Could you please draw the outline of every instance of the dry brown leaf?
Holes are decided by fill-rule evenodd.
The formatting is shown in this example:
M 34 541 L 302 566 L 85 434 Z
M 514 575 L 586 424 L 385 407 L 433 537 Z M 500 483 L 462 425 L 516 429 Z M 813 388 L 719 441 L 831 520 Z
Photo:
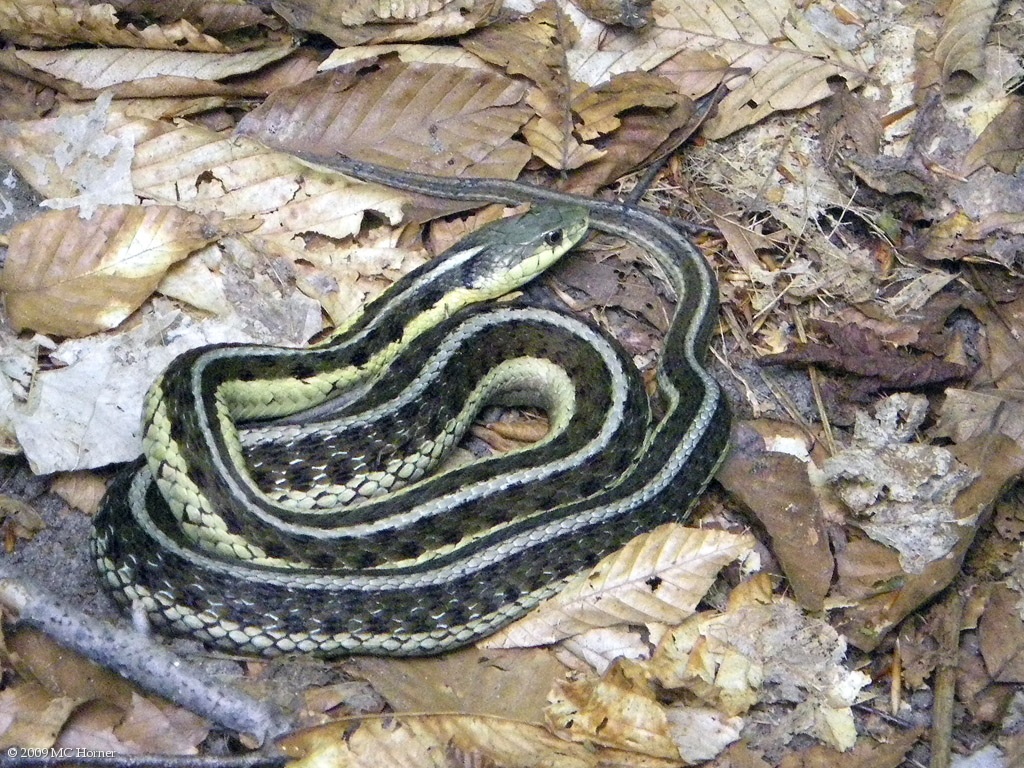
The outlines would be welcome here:
M 935 436 L 951 438 L 955 443 L 962 443 L 991 434 L 1004 434 L 1024 447 L 1024 400 L 1019 393 L 1012 390 L 972 391 L 957 389 L 948 389 L 945 393 L 946 397 L 940 410 L 938 421 L 932 431 Z
M 111 4 L 124 12 L 142 15 L 147 19 L 165 22 L 186 19 L 209 34 L 222 34 L 244 30 L 250 35 L 249 28 L 261 26 L 276 30 L 282 26 L 276 17 L 249 4 L 240 3 L 235 0 L 181 0 L 171 5 L 158 0 L 110 0 Z
M 37 630 L 25 628 L 7 634 L 6 643 L 11 665 L 22 679 L 38 683 L 53 696 L 66 698 L 80 703 L 92 700 L 101 700 L 123 711 L 129 706 L 133 692 L 131 685 L 122 678 L 75 653 L 70 652 Z
M 526 120 L 529 112 L 519 104 L 525 92 L 523 85 L 500 75 L 457 67 L 386 60 L 371 69 L 351 67 L 333 70 L 296 86 L 278 91 L 241 121 L 238 133 L 256 137 L 285 150 L 302 151 L 327 157 L 339 151 L 354 158 L 383 163 L 397 168 L 454 175 L 515 178 L 530 156 L 528 148 L 512 138 Z
M 250 73 L 285 56 L 293 49 L 293 45 L 280 45 L 259 50 L 236 53 L 195 53 L 127 48 L 93 49 L 72 49 L 46 52 L 21 50 L 10 52 L 0 59 L 0 66 L 12 68 L 29 68 L 34 79 L 38 79 L 76 99 L 92 99 L 101 91 L 108 91 L 120 97 L 155 97 L 230 94 L 236 89 L 223 85 L 219 81 L 237 75 Z
M 141 753 L 193 755 L 198 753 L 197 746 L 207 738 L 211 725 L 203 719 L 185 710 L 163 702 L 156 703 L 133 692 L 130 704 L 123 719 L 112 732 L 123 744 L 133 747 Z
M 498 716 L 525 722 L 543 723 L 543 712 L 551 686 L 564 672 L 564 668 L 549 652 L 532 649 L 511 651 L 468 649 L 430 659 L 397 659 L 361 658 L 352 660 L 347 666 L 358 676 L 368 681 L 387 701 L 396 712 L 449 713 Z
M 980 81 L 985 75 L 984 45 L 999 4 L 996 0 L 950 0 L 944 12 L 945 19 L 935 49 L 935 59 L 940 66 L 943 83 L 948 83 L 956 72 L 965 72 Z
M 713 582 L 720 569 L 732 561 L 743 558 L 752 551 L 755 543 L 752 536 L 731 534 L 723 531 L 689 529 L 671 522 L 634 539 L 622 549 L 605 558 L 589 573 L 577 577 L 563 591 L 526 617 L 489 639 L 485 647 L 531 646 L 551 643 L 593 628 L 622 624 L 677 623 L 690 615 Z
M 730 72 L 728 64 L 722 57 L 702 51 L 683 50 L 658 67 L 656 73 L 674 84 L 678 92 L 687 96 L 691 99 L 696 99 L 713 91 Z
M 647 25 L 650 20 L 652 0 L 578 0 L 574 4 L 589 16 L 605 24 L 614 25 L 620 24 L 633 29 L 638 29 Z
M 85 221 L 75 209 L 50 212 L 19 226 L 11 232 L 8 256 L 0 282 L 11 324 L 18 329 L 31 328 L 39 332 L 76 337 L 116 327 L 150 295 L 170 265 L 217 238 L 220 234 L 207 218 L 170 206 L 130 207 L 103 207 Z
M 832 555 L 823 513 L 809 477 L 805 437 L 785 425 L 772 422 L 734 424 L 732 450 L 716 476 L 731 496 L 745 506 L 765 528 L 772 541 L 772 549 L 792 587 L 795 599 L 807 610 L 820 611 L 831 584 L 835 564 Z M 783 454 L 776 446 L 784 440 L 796 443 L 800 448 Z M 803 451 L 803 457 L 792 455 Z
M 565 112 L 543 92 L 530 94 L 527 101 L 539 113 L 522 130 L 537 157 L 553 168 L 574 169 L 608 158 L 599 178 L 588 179 L 587 189 L 596 189 L 637 167 L 650 157 L 672 132 L 687 122 L 692 114 L 692 102 L 678 94 L 667 79 L 641 72 L 631 72 L 613 76 L 611 81 L 591 88 L 575 86 L 571 106 L 572 114 L 578 116 L 571 135 L 566 136 L 567 122 Z M 578 191 L 584 185 L 574 177 L 572 187 Z M 629 133 L 620 129 L 624 122 L 630 127 Z M 587 142 L 601 143 L 601 149 Z M 588 168 L 589 175 L 595 176 L 594 169 Z M 615 141 L 610 141 L 608 135 L 614 133 Z
M 680 762 L 646 758 L 640 755 L 570 743 L 553 735 L 542 726 L 493 717 L 445 715 L 389 715 L 382 717 L 343 720 L 298 732 L 283 739 L 278 745 L 289 757 L 297 758 L 293 768 L 311 768 L 328 765 L 350 768 L 381 768 L 385 766 L 416 766 L 420 768 L 451 768 L 451 763 L 515 768 L 672 768 Z
M 1024 620 L 1021 616 L 1021 593 L 1002 585 L 995 585 L 978 626 L 981 653 L 988 671 L 995 682 L 1021 684 L 1024 680 Z
M 548 117 L 557 121 L 567 108 L 564 98 L 569 91 L 566 85 L 568 76 L 564 66 L 566 48 L 576 42 L 575 29 L 564 17 L 559 21 L 560 12 L 553 2 L 542 3 L 531 15 L 510 22 L 490 25 L 460 39 L 460 45 L 483 60 L 504 70 L 511 75 L 522 75 L 532 82 L 553 101 L 552 110 Z

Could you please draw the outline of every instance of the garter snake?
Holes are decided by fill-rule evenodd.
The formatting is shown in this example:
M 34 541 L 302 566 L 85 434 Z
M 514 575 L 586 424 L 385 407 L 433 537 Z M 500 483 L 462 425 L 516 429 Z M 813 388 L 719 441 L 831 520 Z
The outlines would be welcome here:
M 93 553 L 105 581 L 121 604 L 138 603 L 155 623 L 222 647 L 269 655 L 297 650 L 332 655 L 350 653 L 425 655 L 459 647 L 494 631 L 556 592 L 568 578 L 662 521 L 684 518 L 722 459 L 728 436 L 728 411 L 718 385 L 703 365 L 718 293 L 714 276 L 698 249 L 663 216 L 640 209 L 501 180 L 451 179 L 402 172 L 343 159 L 300 155 L 300 159 L 359 179 L 449 200 L 536 205 L 533 213 L 549 224 L 525 227 L 542 239 L 548 258 L 523 258 L 524 267 L 481 266 L 472 258 L 495 242 L 489 231 L 459 245 L 442 263 L 474 264 L 459 282 L 418 270 L 322 345 L 303 350 L 220 345 L 180 356 L 146 397 L 144 460 L 114 481 L 94 526 Z M 533 307 L 459 308 L 491 290 L 487 299 L 529 279 L 582 235 L 586 215 L 592 228 L 630 240 L 649 252 L 678 299 L 657 371 L 663 414 L 652 424 L 633 366 L 605 336 L 563 314 Z M 440 443 L 458 439 L 452 423 L 466 420 L 463 406 L 445 410 L 435 389 L 455 381 L 472 402 L 489 398 L 543 406 L 552 418 L 552 434 L 535 448 L 471 465 L 378 497 L 397 478 L 415 480 Z M 246 452 L 267 444 L 270 464 L 280 443 L 315 443 L 324 432 L 329 451 L 347 460 L 342 478 L 298 456 L 290 461 L 296 469 L 265 472 L 262 483 L 281 488 L 276 496 L 259 484 L 259 469 L 245 469 Z M 438 409 L 436 422 L 394 452 L 374 453 L 387 443 L 390 413 L 431 389 L 429 410 Z M 268 426 L 253 439 L 240 435 L 235 423 L 300 411 L 349 389 L 352 397 L 321 425 Z M 364 447 L 343 450 L 332 443 L 335 434 L 364 435 Z M 506 354 L 514 354 L 507 366 L 483 353 Z

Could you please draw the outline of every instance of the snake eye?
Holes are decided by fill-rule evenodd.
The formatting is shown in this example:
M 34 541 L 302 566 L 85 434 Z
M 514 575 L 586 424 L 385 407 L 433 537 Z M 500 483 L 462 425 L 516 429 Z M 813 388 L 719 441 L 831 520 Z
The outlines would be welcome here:
M 563 232 L 560 230 L 554 230 L 546 234 L 544 238 L 546 243 L 550 246 L 557 246 L 563 241 Z

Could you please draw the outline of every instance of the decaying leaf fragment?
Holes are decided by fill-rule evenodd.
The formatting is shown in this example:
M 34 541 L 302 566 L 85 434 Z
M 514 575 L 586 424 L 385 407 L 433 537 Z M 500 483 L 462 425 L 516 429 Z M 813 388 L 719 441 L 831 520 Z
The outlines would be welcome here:
M 846 650 L 845 640 L 826 622 L 804 616 L 793 601 L 771 595 L 770 577 L 760 574 L 734 590 L 725 613 L 707 612 L 696 615 L 664 637 L 646 670 L 654 680 L 666 689 L 684 689 L 715 708 L 738 716 L 761 702 L 787 702 L 794 705 L 788 716 L 774 728 L 783 742 L 789 740 L 786 734 L 809 733 L 843 752 L 855 742 L 856 732 L 850 708 L 861 689 L 871 681 L 864 673 L 847 671 L 841 664 Z
M 909 573 L 921 573 L 927 564 L 947 554 L 959 540 L 963 526 L 972 525 L 974 518 L 961 519 L 953 509 L 952 502 L 979 474 L 959 464 L 949 449 L 909 442 L 927 414 L 928 402 L 923 396 L 895 395 L 879 403 L 873 420 L 861 411 L 857 417 L 853 446 L 828 460 L 823 467 L 824 477 L 850 510 L 858 517 L 856 523 L 869 537 L 898 550 L 903 569 Z
M 50 212 L 17 227 L 11 232 L 9 253 L 0 281 L 11 323 L 18 329 L 28 329 L 70 337 L 78 337 L 117 326 L 144 302 L 170 266 L 221 235 L 210 219 L 172 206 L 129 207 L 125 206 L 103 206 L 89 219 L 81 219 L 74 209 Z

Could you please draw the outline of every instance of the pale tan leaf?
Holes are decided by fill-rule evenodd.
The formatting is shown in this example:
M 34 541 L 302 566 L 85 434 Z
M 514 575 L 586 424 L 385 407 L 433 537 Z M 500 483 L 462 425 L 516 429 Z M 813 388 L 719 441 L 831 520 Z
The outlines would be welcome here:
M 105 3 L 90 5 L 55 2 L 51 0 L 11 0 L 0 5 L 0 27 L 6 40 L 21 46 L 36 48 L 63 46 L 78 43 L 86 43 L 109 47 L 149 48 L 154 50 L 226 52 L 230 49 L 215 38 L 202 33 L 187 21 L 182 19 L 165 24 L 153 24 L 140 28 L 121 19 L 113 6 Z
M 730 745 L 735 743 L 740 739 L 745 723 L 741 717 L 730 717 L 716 709 L 679 705 L 667 707 L 666 716 L 672 738 L 682 758 L 687 762 L 692 764 L 712 760 Z M 741 768 L 742 763 L 732 762 L 733 768 Z
M 274 9 L 296 28 L 323 34 L 342 47 L 381 42 L 416 41 L 430 38 L 455 37 L 493 20 L 501 10 L 501 0 L 413 0 L 384 3 L 373 0 L 339 3 L 322 0 L 281 0 L 274 5 Z
M 562 127 L 543 118 L 539 117 L 533 119 L 523 127 L 522 132 L 535 156 L 554 169 L 573 170 L 600 159 L 603 155 L 602 151 L 593 146 L 581 143 L 571 136 L 567 137 Z
M 59 496 L 71 506 L 92 515 L 98 510 L 100 502 L 106 490 L 106 482 L 99 476 L 90 472 L 72 472 L 57 474 L 50 486 L 50 492 Z
M 674 625 L 691 614 L 723 566 L 752 552 L 755 542 L 751 535 L 738 535 L 720 531 L 688 529 L 678 524 L 667 524 L 636 538 L 619 551 L 607 557 L 588 574 L 577 577 L 558 595 L 525 618 L 490 639 L 486 645 L 490 647 L 512 647 L 551 643 L 595 627 L 656 622 Z
M 280 45 L 259 50 L 236 53 L 196 53 L 125 48 L 95 49 L 75 49 L 42 52 L 21 50 L 12 54 L 20 63 L 49 78 L 48 83 L 76 98 L 90 98 L 100 91 L 108 89 L 120 97 L 127 97 L 204 95 L 233 92 L 231 88 L 222 85 L 217 81 L 236 75 L 252 72 L 287 55 L 293 48 L 289 45 Z
M 955 72 L 961 71 L 966 72 L 978 80 L 984 79 L 985 71 L 984 45 L 999 5 L 996 0 L 950 0 L 945 12 L 945 17 L 935 49 L 935 58 L 940 66 L 943 82 L 948 82 Z
M 718 139 L 757 122 L 778 111 L 799 109 L 827 97 L 832 93 L 827 80 L 837 74 L 835 65 L 830 62 L 817 59 L 800 52 L 782 49 L 763 55 L 758 51 L 756 64 L 745 57 L 732 63 L 736 67 L 755 65 L 752 75 L 720 102 L 716 116 L 709 119 L 704 131 L 709 138 Z
M 717 106 L 717 114 L 705 124 L 704 133 L 711 138 L 721 138 L 756 122 L 777 111 L 803 107 L 830 95 L 828 78 L 842 76 L 852 88 L 865 78 L 866 67 L 857 56 L 817 31 L 817 27 L 843 26 L 833 15 L 836 9 L 815 8 L 815 14 L 791 14 L 791 3 L 783 0 L 739 0 L 729 7 L 707 0 L 668 0 L 655 8 L 658 24 L 683 36 L 689 49 L 719 56 L 735 69 L 747 68 L 752 72 L 748 79 L 739 78 L 729 83 L 733 91 Z
M 513 138 L 528 117 L 528 110 L 519 104 L 525 92 L 523 85 L 501 75 L 458 67 L 385 61 L 371 70 L 348 68 L 331 71 L 291 88 L 280 90 L 242 120 L 238 132 L 265 140 L 274 146 L 328 156 L 338 151 L 348 156 L 382 163 L 397 168 L 457 175 L 515 178 L 529 157 L 529 150 Z
M 665 709 L 658 701 L 641 666 L 631 662 L 623 661 L 613 666 L 600 680 L 559 683 L 552 695 L 551 704 L 546 713 L 549 725 L 558 733 L 575 742 L 598 744 L 663 759 L 679 759 L 680 755 L 672 737 Z
M 223 282 L 215 272 L 218 260 L 219 249 L 215 246 L 196 253 L 193 258 L 187 259 L 171 267 L 155 289 L 162 295 L 182 302 L 214 315 L 224 315 L 230 312 L 230 303 L 227 298 Z
M 560 9 L 573 24 L 579 35 L 579 41 L 568 49 L 566 55 L 572 80 L 593 87 L 605 82 L 618 74 L 641 71 L 650 71 L 687 47 L 689 39 L 677 29 L 666 28 L 660 25 L 651 25 L 640 31 L 618 28 L 611 28 L 602 23 L 589 19 L 571 4 L 563 4 Z
M 408 63 L 418 62 L 439 65 L 457 66 L 470 69 L 490 70 L 490 66 L 476 56 L 461 48 L 442 45 L 416 44 L 399 44 L 388 44 L 357 46 L 335 49 L 319 66 L 319 70 L 323 72 L 364 61 L 375 61 L 381 56 L 391 54 L 397 57 L 400 61 Z
M 103 207 L 89 220 L 80 219 L 76 210 L 55 211 L 36 218 L 11 230 L 9 253 L 0 281 L 12 325 L 65 336 L 80 336 L 117 326 L 151 294 L 168 267 L 220 235 L 207 218 L 170 206 L 143 207 Z
M 391 715 L 376 718 L 345 719 L 292 734 L 278 743 L 285 753 L 295 759 L 294 768 L 322 768 L 326 766 L 344 766 L 348 768 L 382 768 L 386 766 L 416 766 L 420 768 L 449 768 L 453 765 L 483 765 L 516 768 L 613 768 L 617 766 L 639 768 L 670 768 L 681 765 L 678 761 L 649 758 L 637 754 L 570 743 L 553 735 L 542 726 L 494 717 L 449 715 Z

